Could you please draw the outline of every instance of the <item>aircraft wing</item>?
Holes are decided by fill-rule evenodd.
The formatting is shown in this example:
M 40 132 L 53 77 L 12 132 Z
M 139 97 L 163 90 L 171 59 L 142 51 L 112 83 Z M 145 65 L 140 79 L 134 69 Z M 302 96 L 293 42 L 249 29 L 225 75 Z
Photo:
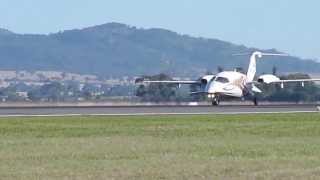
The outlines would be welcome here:
M 281 83 L 296 82 L 313 82 L 320 81 L 320 79 L 295 79 L 293 80 L 281 80 L 270 82 L 273 83 Z
M 266 84 L 280 84 L 282 89 L 283 87 L 284 89 L 284 84 L 287 83 L 292 83 L 296 82 L 297 83 L 301 83 L 302 87 L 303 87 L 306 85 L 303 83 L 308 82 L 315 82 L 319 81 L 320 83 L 320 79 L 294 79 L 292 80 L 276 80 L 265 83 Z M 256 84 L 261 84 L 261 82 L 253 81 L 255 82 L 251 82 L 251 83 Z
M 302 82 L 300 83 L 307 82 L 315 82 L 320 81 L 320 79 L 293 79 L 291 80 L 274 80 L 269 82 L 265 82 L 265 84 L 274 84 L 281 83 L 279 84 L 294 82 Z M 254 81 L 253 81 L 251 82 L 247 82 L 247 84 L 260 84 L 264 82 Z
M 198 91 L 196 92 L 191 92 L 190 95 L 203 95 L 210 94 L 208 92 L 204 91 Z
M 202 84 L 198 81 L 174 81 L 176 80 L 169 81 L 163 80 L 165 81 L 155 81 L 145 80 L 141 82 L 144 83 L 160 83 L 175 84 L 195 84 L 197 85 Z

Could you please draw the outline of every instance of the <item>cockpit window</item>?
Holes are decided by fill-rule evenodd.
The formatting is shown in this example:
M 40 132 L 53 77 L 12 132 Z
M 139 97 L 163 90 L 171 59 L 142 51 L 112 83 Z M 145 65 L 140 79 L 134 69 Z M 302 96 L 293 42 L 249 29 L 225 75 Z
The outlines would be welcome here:
M 226 78 L 222 77 L 216 77 L 215 81 L 222 83 L 227 83 L 230 81 Z

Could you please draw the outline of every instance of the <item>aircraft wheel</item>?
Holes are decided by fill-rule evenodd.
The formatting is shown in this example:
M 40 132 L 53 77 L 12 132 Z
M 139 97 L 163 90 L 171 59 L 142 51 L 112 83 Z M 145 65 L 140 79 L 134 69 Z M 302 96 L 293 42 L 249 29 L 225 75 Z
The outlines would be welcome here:
M 258 106 L 258 101 L 257 97 L 254 97 L 253 101 L 255 106 Z
M 218 106 L 220 102 L 221 101 L 217 98 L 214 98 L 212 102 L 213 107 L 214 106 Z

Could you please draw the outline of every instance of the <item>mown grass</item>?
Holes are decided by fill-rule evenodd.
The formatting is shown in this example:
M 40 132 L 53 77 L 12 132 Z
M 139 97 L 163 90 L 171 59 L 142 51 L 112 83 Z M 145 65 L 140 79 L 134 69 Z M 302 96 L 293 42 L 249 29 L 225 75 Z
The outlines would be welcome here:
M 193 116 L 156 116 L 110 117 L 26 118 L 0 118 L 0 179 L 317 179 L 320 175 L 320 114 L 309 114 L 227 115 Z

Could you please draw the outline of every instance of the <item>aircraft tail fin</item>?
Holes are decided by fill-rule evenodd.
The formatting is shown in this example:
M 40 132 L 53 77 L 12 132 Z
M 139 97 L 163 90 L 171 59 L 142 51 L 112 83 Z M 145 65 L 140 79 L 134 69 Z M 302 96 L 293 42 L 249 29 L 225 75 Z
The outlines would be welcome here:
M 250 61 L 247 73 L 247 77 L 246 81 L 248 82 L 252 82 L 254 79 L 256 72 L 256 66 L 257 60 L 258 58 L 262 58 L 264 56 L 288 56 L 287 54 L 283 54 L 269 53 L 264 53 L 257 51 L 253 53 L 250 58 Z
M 250 58 L 250 61 L 247 73 L 247 77 L 246 81 L 248 82 L 252 82 L 255 76 L 256 72 L 256 64 L 257 58 L 262 58 L 262 53 L 257 51 L 253 53 Z

